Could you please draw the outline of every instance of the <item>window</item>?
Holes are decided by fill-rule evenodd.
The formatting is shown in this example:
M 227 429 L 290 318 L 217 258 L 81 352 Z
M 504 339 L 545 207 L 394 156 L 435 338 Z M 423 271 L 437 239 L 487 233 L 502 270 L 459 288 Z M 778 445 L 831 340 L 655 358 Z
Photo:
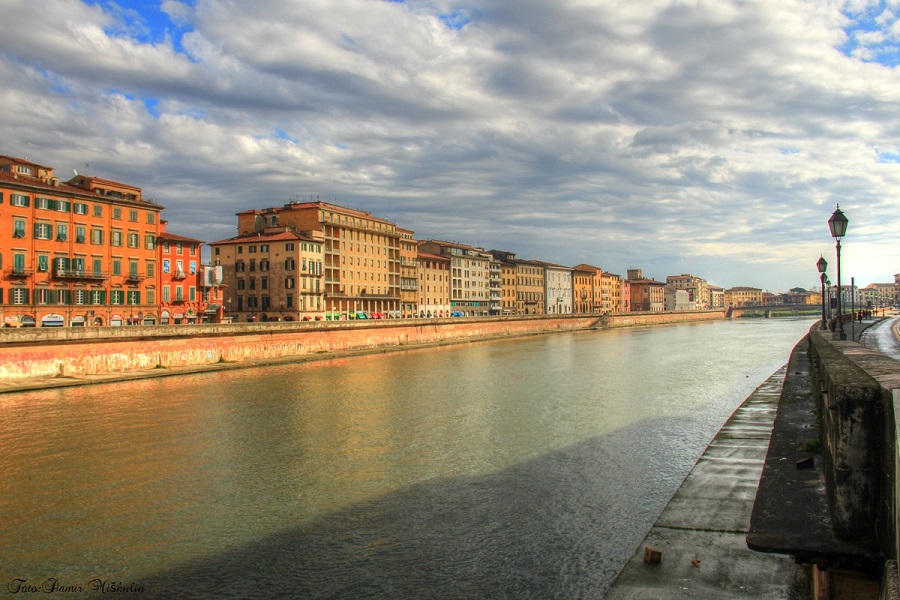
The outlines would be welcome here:
M 268 278 L 266 277 L 262 277 L 261 280 L 261 289 L 264 290 L 268 289 Z
M 92 262 L 93 264 L 93 273 L 98 276 L 102 274 L 103 270 L 102 263 L 102 258 L 94 258 Z
M 115 207 L 112 210 L 112 218 L 115 220 L 121 220 L 122 216 L 122 212 L 121 208 Z
M 133 232 L 128 234 L 128 248 L 139 248 L 139 234 Z
M 183 246 L 182 242 L 178 241 L 180 242 L 176 242 L 176 253 L 179 254 L 179 255 L 183 253 Z
M 122 232 L 118 230 L 113 230 L 111 233 L 111 240 L 110 245 L 116 247 L 122 247 Z
M 34 230 L 34 237 L 37 239 L 48 240 L 52 239 L 53 232 L 52 229 L 52 225 L 49 223 L 35 223 Z
M 129 259 L 129 276 L 133 278 L 137 277 L 139 273 L 139 265 L 137 259 Z
M 235 264 L 235 271 L 238 272 L 244 272 L 245 270 L 245 265 L 243 261 L 237 261 Z
M 293 289 L 295 286 L 295 279 L 292 277 L 287 277 L 289 278 L 285 278 L 284 285 L 285 289 Z
M 87 299 L 87 295 L 86 290 L 74 290 L 74 304 L 78 305 L 82 305 L 86 303 Z
M 287 294 L 285 297 L 285 303 L 287 308 L 292 308 L 293 306 L 293 294 Z
M 40 209 L 50 210 L 54 208 L 54 203 L 52 199 L 41 197 L 35 197 L 35 208 Z
M 57 230 L 56 241 L 67 241 L 67 224 L 57 223 Z
M 192 274 L 196 274 L 197 270 L 197 268 L 196 261 L 190 261 L 189 264 L 190 273 Z
M 269 269 L 269 261 L 266 259 L 261 259 L 259 267 L 260 271 L 268 271 Z
M 110 303 L 113 305 L 123 305 L 125 297 L 123 290 L 110 290 Z
M 163 302 L 170 302 L 170 286 L 166 285 L 168 286 L 163 286 L 162 291 L 162 296 Z
M 146 269 L 147 277 L 150 278 L 154 278 L 155 276 L 155 262 L 149 260 L 146 264 Z
M 14 227 L 13 238 L 25 238 L 26 225 L 26 221 L 22 219 L 14 219 Z
M 12 304 L 20 305 L 24 304 L 28 304 L 29 290 L 24 288 L 13 288 L 11 294 Z
M 183 301 L 184 300 L 183 293 L 183 289 L 180 285 L 175 288 L 175 300 L 179 302 Z
M 130 305 L 136 305 L 141 303 L 140 298 L 140 291 L 134 290 L 129 290 L 127 294 L 127 303 Z
M 260 247 L 260 252 L 265 253 L 269 251 L 269 249 L 268 244 L 262 244 Z
M 289 258 L 285 260 L 284 266 L 285 270 L 294 270 L 296 266 L 296 262 L 293 258 Z
M 256 249 L 257 249 L 256 245 L 249 245 L 248 248 L 248 253 L 256 253 Z
M 106 290 L 92 290 L 90 293 L 91 298 L 90 299 L 92 305 L 106 305 Z
M 10 202 L 11 206 L 25 207 L 29 207 L 29 197 L 25 195 L 17 194 L 12 194 L 10 198 Z
M 83 203 L 77 203 L 77 202 L 73 204 L 73 213 L 81 215 L 88 215 L 88 205 Z
M 103 213 L 103 209 L 102 205 L 94 205 L 93 208 L 93 216 L 98 217 L 102 217 Z
M 157 239 L 156 239 L 155 235 L 151 234 L 145 234 L 145 248 L 152 250 L 156 248 Z
M 154 224 L 155 222 L 155 214 L 153 213 L 147 213 L 146 216 L 146 220 L 147 224 Z
M 75 239 L 76 243 L 84 243 L 86 238 L 86 228 L 83 226 L 76 226 L 76 237 Z
M 46 255 L 38 255 L 38 272 L 47 272 L 49 269 L 49 257 Z
M 194 302 L 196 299 L 196 289 L 194 286 L 190 286 L 189 289 L 189 301 Z
M 293 251 L 295 248 L 295 244 L 293 243 L 286 243 L 285 248 L 286 251 Z
M 71 212 L 71 202 L 64 200 L 56 200 L 55 203 L 55 209 L 59 212 Z
M 120 259 L 113 259 L 112 264 L 112 275 L 122 275 L 122 264 Z
M 130 210 L 129 213 L 129 221 L 134 222 L 138 222 L 138 211 L 134 210 Z
M 238 290 L 244 290 L 245 288 L 245 281 L 243 278 L 239 278 L 236 282 L 236 286 Z
M 148 305 L 152 305 L 156 304 L 155 299 L 155 291 L 153 290 L 146 290 L 146 295 Z
M 104 245 L 104 231 L 101 229 L 91 229 L 91 244 L 96 245 Z

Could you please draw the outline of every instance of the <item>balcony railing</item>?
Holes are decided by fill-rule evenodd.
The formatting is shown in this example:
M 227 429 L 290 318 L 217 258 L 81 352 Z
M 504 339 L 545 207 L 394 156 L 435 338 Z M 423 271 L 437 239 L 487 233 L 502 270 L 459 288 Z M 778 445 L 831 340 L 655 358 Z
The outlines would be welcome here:
M 126 281 L 138 283 L 142 281 L 147 277 L 143 274 L 139 273 L 135 273 L 129 272 L 124 277 Z
M 21 267 L 16 267 L 15 266 L 8 268 L 5 272 L 6 277 L 21 278 L 29 277 L 35 273 L 33 269 Z
M 110 274 L 98 271 L 61 268 L 54 268 L 54 277 L 59 279 L 82 280 L 107 280 Z

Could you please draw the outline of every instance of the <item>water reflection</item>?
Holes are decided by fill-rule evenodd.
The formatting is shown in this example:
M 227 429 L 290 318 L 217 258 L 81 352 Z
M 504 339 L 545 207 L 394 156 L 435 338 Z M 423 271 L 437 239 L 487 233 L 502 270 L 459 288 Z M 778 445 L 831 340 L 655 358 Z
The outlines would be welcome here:
M 783 364 L 810 321 L 731 322 L 549 336 L 119 384 L 1 396 L 0 465 L 5 487 L 0 503 L 4 552 L 4 578 L 142 578 L 183 597 L 195 578 L 197 594 L 209 589 L 243 598 L 258 584 L 268 597 L 280 578 L 313 597 L 420 597 L 431 588 L 430 597 L 577 597 L 607 586 L 722 422 L 754 387 Z

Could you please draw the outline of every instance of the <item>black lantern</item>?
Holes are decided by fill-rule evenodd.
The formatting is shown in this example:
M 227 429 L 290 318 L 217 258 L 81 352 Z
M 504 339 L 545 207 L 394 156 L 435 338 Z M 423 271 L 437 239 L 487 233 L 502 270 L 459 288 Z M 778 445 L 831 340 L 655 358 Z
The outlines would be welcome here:
M 826 276 L 827 262 L 820 254 L 820 258 L 816 263 L 817 270 L 820 274 L 822 302 L 822 322 L 821 327 L 823 330 L 827 329 L 827 317 L 825 300 L 826 290 Z
M 846 233 L 849 221 L 837 204 L 837 208 L 828 220 L 828 222 L 832 237 L 836 239 L 836 245 L 837 265 L 836 269 L 837 277 L 837 321 L 833 336 L 833 339 L 846 340 L 847 338 L 843 328 L 843 323 L 841 301 L 842 296 L 841 277 L 841 239 Z

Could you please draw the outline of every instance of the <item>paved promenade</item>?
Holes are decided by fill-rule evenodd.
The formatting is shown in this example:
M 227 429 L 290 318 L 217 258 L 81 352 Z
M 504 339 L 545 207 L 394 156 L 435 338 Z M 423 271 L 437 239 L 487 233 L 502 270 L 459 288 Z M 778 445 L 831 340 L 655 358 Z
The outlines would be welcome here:
M 745 537 L 749 529 L 751 512 L 764 462 L 787 367 L 783 367 L 755 391 L 730 418 L 711 443 L 605 596 L 606 600 L 667 600 L 685 598 L 713 600 L 759 598 L 783 599 L 791 597 L 791 588 L 797 568 L 789 556 L 756 553 L 747 547 Z M 661 561 L 657 564 L 644 563 L 644 553 L 647 546 L 661 551 Z

